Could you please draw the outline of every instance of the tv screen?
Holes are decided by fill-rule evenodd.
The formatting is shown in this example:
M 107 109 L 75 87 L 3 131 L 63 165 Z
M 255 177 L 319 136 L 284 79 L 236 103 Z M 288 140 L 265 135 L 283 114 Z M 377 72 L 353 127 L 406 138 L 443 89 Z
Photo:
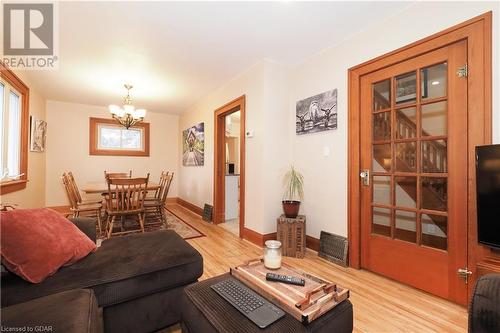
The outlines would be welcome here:
M 477 201 L 478 235 L 479 243 L 494 247 L 500 248 L 500 144 L 495 145 L 481 146 L 476 147 L 476 179 Z

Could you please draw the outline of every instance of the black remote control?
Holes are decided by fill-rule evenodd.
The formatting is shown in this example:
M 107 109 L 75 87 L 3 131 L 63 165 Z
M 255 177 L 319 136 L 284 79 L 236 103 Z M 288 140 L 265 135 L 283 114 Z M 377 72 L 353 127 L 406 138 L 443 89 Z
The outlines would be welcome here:
M 273 281 L 280 282 L 288 284 L 303 286 L 305 285 L 305 280 L 296 277 L 271 273 L 267 273 L 266 276 L 266 280 L 269 281 Z

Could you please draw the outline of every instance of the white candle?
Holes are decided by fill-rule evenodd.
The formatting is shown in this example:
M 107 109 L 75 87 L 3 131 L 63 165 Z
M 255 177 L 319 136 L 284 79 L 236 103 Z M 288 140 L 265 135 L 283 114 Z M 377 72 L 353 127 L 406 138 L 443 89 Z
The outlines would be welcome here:
M 265 245 L 266 245 L 264 252 L 264 264 L 266 268 L 273 269 L 279 269 L 281 266 L 281 261 L 282 257 L 281 252 L 281 243 L 278 241 L 272 240 L 270 241 L 266 241 Z

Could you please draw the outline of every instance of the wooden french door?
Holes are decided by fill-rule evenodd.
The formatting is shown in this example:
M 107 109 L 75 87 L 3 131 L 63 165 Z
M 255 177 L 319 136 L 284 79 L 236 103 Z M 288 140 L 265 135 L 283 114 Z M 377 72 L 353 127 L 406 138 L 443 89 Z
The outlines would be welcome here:
M 457 274 L 458 269 L 467 267 L 467 77 L 458 72 L 467 62 L 467 41 L 461 41 L 363 76 L 361 82 L 361 267 L 462 304 L 467 303 L 467 288 L 464 279 Z

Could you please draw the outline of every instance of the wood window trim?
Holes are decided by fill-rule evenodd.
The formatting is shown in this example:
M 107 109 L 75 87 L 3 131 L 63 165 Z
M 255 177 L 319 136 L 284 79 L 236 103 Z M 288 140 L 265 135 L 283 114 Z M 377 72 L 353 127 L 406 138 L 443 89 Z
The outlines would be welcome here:
M 150 156 L 150 123 L 142 122 L 130 128 L 138 128 L 143 129 L 144 137 L 144 150 L 140 151 L 134 150 L 106 150 L 98 148 L 98 141 L 97 137 L 98 133 L 97 128 L 99 124 L 105 124 L 118 125 L 117 121 L 113 119 L 90 117 L 89 120 L 89 155 L 114 156 L 125 156 L 146 157 Z
M 467 40 L 469 73 L 468 78 L 468 131 L 467 135 L 468 145 L 468 228 L 468 245 L 468 269 L 473 272 L 472 279 L 468 285 L 468 291 L 470 296 L 476 277 L 476 266 L 478 262 L 488 255 L 492 254 L 491 250 L 477 243 L 477 225 L 475 193 L 475 164 L 474 147 L 478 145 L 490 144 L 492 140 L 492 12 L 488 12 L 426 38 L 356 66 L 349 69 L 348 76 L 348 127 L 348 223 L 349 257 L 350 266 L 354 268 L 360 268 L 361 225 L 360 214 L 360 180 L 359 176 L 360 164 L 360 82 L 362 76 L 399 62 L 461 40 Z
M 224 198 L 225 184 L 225 164 L 220 162 L 225 159 L 225 149 L 220 143 L 225 141 L 225 116 L 232 113 L 238 107 L 241 114 L 240 119 L 240 180 L 239 197 L 240 201 L 239 208 L 239 235 L 242 239 L 246 234 L 245 229 L 245 145 L 246 98 L 244 94 L 215 110 L 214 115 L 214 177 L 213 200 L 214 205 L 213 212 L 213 218 L 214 224 L 218 224 L 224 216 L 225 206 Z
M 28 158 L 29 112 L 29 89 L 17 75 L 16 75 L 1 62 L 0 63 L 0 77 L 4 80 L 21 94 L 22 103 L 21 104 L 21 125 L 20 136 L 21 134 L 20 143 L 20 173 L 25 174 L 19 178 L 21 179 L 5 182 L 0 184 L 0 193 L 1 195 L 25 189 L 28 181 Z

